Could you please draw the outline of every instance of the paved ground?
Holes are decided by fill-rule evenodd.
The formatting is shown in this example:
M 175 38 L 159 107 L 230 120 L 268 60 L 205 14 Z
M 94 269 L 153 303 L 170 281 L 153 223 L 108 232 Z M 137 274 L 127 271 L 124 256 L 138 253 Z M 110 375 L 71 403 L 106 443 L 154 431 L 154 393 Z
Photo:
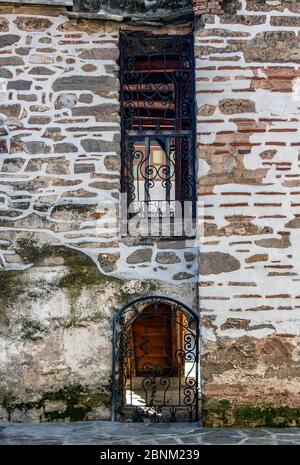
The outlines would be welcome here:
M 16 424 L 0 422 L 0 445 L 21 444 L 67 444 L 126 445 L 136 444 L 149 445 L 163 445 L 222 444 L 233 444 L 237 445 L 250 444 L 300 444 L 300 428 L 276 429 L 259 428 L 255 429 L 244 428 L 238 429 L 209 429 L 200 427 L 197 423 L 191 424 L 157 424 L 125 423 L 99 422 L 53 423 L 31 424 Z

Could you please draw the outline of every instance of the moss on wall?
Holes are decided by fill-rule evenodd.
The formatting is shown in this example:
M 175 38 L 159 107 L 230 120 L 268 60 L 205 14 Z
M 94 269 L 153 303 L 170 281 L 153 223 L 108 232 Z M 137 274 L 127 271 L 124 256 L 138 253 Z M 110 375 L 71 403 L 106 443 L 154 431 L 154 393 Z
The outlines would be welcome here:
M 160 288 L 163 283 L 158 280 L 143 280 L 139 288 L 135 288 L 134 294 L 131 289 L 123 285 L 119 290 L 117 297 L 117 299 L 119 306 L 125 305 L 133 300 L 143 297 L 148 296 L 154 295 L 156 291 Z
M 60 278 L 47 283 L 47 290 L 44 281 L 31 286 L 27 273 L 31 273 L 32 268 L 15 271 L 0 271 L 0 326 L 9 325 L 9 314 L 8 307 L 16 306 L 20 298 L 27 302 L 45 297 L 46 292 L 55 292 L 59 288 L 67 294 L 71 308 L 69 321 L 66 326 L 72 326 L 76 324 L 77 307 L 80 297 L 85 289 L 95 288 L 98 293 L 110 289 L 109 296 L 114 301 L 116 311 L 124 305 L 137 298 L 156 294 L 164 283 L 158 280 L 148 280 L 138 281 L 131 286 L 124 281 L 113 276 L 102 274 L 98 269 L 93 260 L 82 252 L 59 245 L 42 244 L 35 240 L 27 239 L 19 239 L 16 244 L 17 252 L 25 264 L 35 267 L 46 266 L 46 267 L 57 266 L 67 267 L 67 272 Z M 45 330 L 38 322 L 24 319 L 19 320 L 21 339 L 37 340 Z
M 256 427 L 291 427 L 300 426 L 300 409 L 292 406 L 278 406 L 271 403 L 261 403 L 257 405 L 243 404 L 238 405 L 226 399 L 214 400 L 216 399 L 206 399 L 203 403 L 203 422 L 205 427 L 239 427 L 243 426 Z
M 18 271 L 0 271 L 0 326 L 9 326 L 9 319 L 8 304 L 16 302 L 17 297 L 24 293 L 25 288 L 25 284 L 21 279 L 22 272 Z
M 16 252 L 22 259 L 23 263 L 28 264 L 36 264 L 37 260 L 49 253 L 49 245 L 45 244 L 39 245 L 36 240 L 26 239 L 21 239 L 17 241 L 16 248 Z
M 287 406 L 278 407 L 271 404 L 263 404 L 258 406 L 245 405 L 237 407 L 235 410 L 235 416 L 237 425 L 253 425 L 255 422 L 255 426 L 276 427 L 296 426 L 300 426 L 300 408 L 294 408 Z
M 52 259 L 53 263 L 50 264 L 55 264 L 55 259 L 62 259 L 65 265 L 76 263 L 81 266 L 87 265 L 96 267 L 92 259 L 82 252 L 69 248 L 65 246 L 46 243 L 40 243 L 36 240 L 30 237 L 26 239 L 18 239 L 16 243 L 15 250 L 25 264 L 31 264 L 40 267 L 45 259 Z
M 40 323 L 39 321 L 23 317 L 18 320 L 18 322 L 20 326 L 19 334 L 21 339 L 25 341 L 31 341 L 33 342 L 43 338 L 42 334 L 47 332 L 47 330 L 46 326 Z
M 60 420 L 75 421 L 85 420 L 88 413 L 99 407 L 110 408 L 111 401 L 110 394 L 110 386 L 103 386 L 96 392 L 90 392 L 79 384 L 74 385 L 67 385 L 56 391 L 51 391 L 44 393 L 38 401 L 30 402 L 21 402 L 17 400 L 15 396 L 7 393 L 3 396 L 2 406 L 7 410 L 10 421 L 17 410 L 25 413 L 29 413 L 33 411 L 39 411 L 39 421 L 56 421 Z M 59 402 L 63 407 L 59 409 L 55 409 L 55 406 Z M 54 408 L 49 410 L 51 402 Z
M 69 319 L 66 326 L 73 326 L 77 324 L 78 320 L 77 309 L 78 301 L 85 287 L 98 286 L 104 290 L 109 285 L 115 288 L 116 295 L 123 282 L 116 278 L 102 274 L 95 266 L 82 266 L 81 261 L 69 260 L 68 262 L 68 273 L 61 278 L 58 283 L 58 287 L 64 289 L 67 293 L 70 306 L 70 312 Z

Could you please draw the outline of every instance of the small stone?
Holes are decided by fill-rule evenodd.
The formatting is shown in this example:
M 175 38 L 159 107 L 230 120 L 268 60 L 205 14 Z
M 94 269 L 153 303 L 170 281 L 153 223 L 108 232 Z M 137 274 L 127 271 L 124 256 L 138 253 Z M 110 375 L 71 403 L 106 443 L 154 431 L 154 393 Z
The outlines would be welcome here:
M 300 187 L 300 179 L 295 179 L 293 180 L 289 180 L 285 181 L 282 183 L 283 187 Z
M 226 173 L 231 173 L 234 171 L 237 166 L 237 162 L 234 156 L 229 156 L 224 159 L 223 166 L 223 171 Z
M 49 158 L 47 167 L 46 172 L 50 174 L 54 174 L 63 175 L 68 174 L 70 173 L 69 168 L 70 162 L 63 157 L 59 157 L 55 158 Z
M 244 57 L 246 62 L 262 62 L 281 63 L 281 64 L 293 62 L 294 63 L 300 63 L 299 36 L 295 31 L 275 30 L 277 31 L 265 31 L 256 34 L 253 39 L 245 41 L 246 42 L 242 46 Z M 241 50 L 241 47 L 234 45 L 230 49 L 237 47 Z
M 208 252 L 200 254 L 200 274 L 202 275 L 219 274 L 225 272 L 229 272 L 238 270 L 241 266 L 239 261 L 231 255 L 226 253 L 216 252 Z
M 72 116 L 95 116 L 96 121 L 103 121 L 107 122 L 111 121 L 113 122 L 117 122 L 119 117 L 119 109 L 120 111 L 119 105 L 110 103 L 112 104 L 101 104 L 93 106 L 87 106 L 77 107 L 72 109 Z
M 37 101 L 38 98 L 36 94 L 19 94 L 18 92 L 17 96 L 18 100 L 28 101 L 29 102 L 33 102 Z
M 300 27 L 300 18 L 295 16 L 272 16 L 270 22 L 271 26 L 291 27 L 298 28 Z
M 32 105 L 29 107 L 30 111 L 37 112 L 44 112 L 50 110 L 50 107 L 43 105 Z
M 80 142 L 83 148 L 86 152 L 96 152 L 94 153 L 109 152 L 114 151 L 114 146 L 113 142 L 96 139 L 84 139 Z
M 251 263 L 262 262 L 268 261 L 268 255 L 266 254 L 255 254 L 245 259 L 246 264 L 247 263 Z
M 119 57 L 119 52 L 118 48 L 103 48 L 95 47 L 95 48 L 88 50 L 84 50 L 79 54 L 79 58 L 81 59 L 94 60 L 117 60 Z
M 94 65 L 90 64 L 86 64 L 84 65 L 83 65 L 81 69 L 86 72 L 93 72 L 97 70 L 97 67 Z
M 74 173 L 76 174 L 87 173 L 94 172 L 95 170 L 95 165 L 91 163 L 92 164 L 85 163 L 87 164 L 80 163 L 82 164 L 74 164 Z
M 158 252 L 156 256 L 156 260 L 158 263 L 165 264 L 173 264 L 178 263 L 180 262 L 180 258 L 173 252 Z
M 33 54 L 32 56 L 31 54 L 29 61 L 30 63 L 41 64 L 50 64 L 54 62 L 54 58 L 49 56 L 41 55 L 37 54 Z
M 79 97 L 79 102 L 83 103 L 87 103 L 89 104 L 93 102 L 93 96 L 90 94 L 84 93 L 86 94 L 81 94 Z
M 57 200 L 57 196 L 53 195 L 54 196 L 43 196 L 39 198 L 39 202 L 44 203 L 46 203 L 52 206 L 56 201 Z
M 74 32 L 76 33 L 81 32 L 85 32 L 88 34 L 95 34 L 95 33 L 99 34 L 100 33 L 98 32 L 103 30 L 103 21 L 101 20 L 95 20 L 91 21 L 84 19 L 83 19 L 79 21 L 76 19 L 71 19 L 67 21 L 66 21 L 59 26 L 58 26 L 57 30 L 59 31 L 66 32 Z
M 117 77 L 119 72 L 119 68 L 117 64 L 117 63 L 113 64 L 105 64 L 104 67 L 107 74 L 112 74 L 116 76 Z
M 43 142 L 37 141 L 29 141 L 25 142 L 25 145 L 28 153 L 33 154 L 45 153 L 49 153 L 51 148 Z
M 259 154 L 260 158 L 262 158 L 264 160 L 272 159 L 276 154 L 277 152 L 277 150 L 267 150 L 263 151 L 263 152 Z
M 0 35 L 0 48 L 3 48 L 12 45 L 20 40 L 20 36 L 19 35 L 11 34 L 2 34 L 4 35 Z
M 57 153 L 69 153 L 78 152 L 78 149 L 74 144 L 65 142 L 64 143 L 60 143 L 54 144 L 54 152 Z
M 20 170 L 23 167 L 24 163 L 25 160 L 22 158 L 9 158 L 11 159 L 6 159 L 3 161 L 2 170 L 0 171 L 5 172 L 16 172 Z
M 52 43 L 52 38 L 50 37 L 41 37 L 38 42 L 41 43 L 48 43 L 46 44 Z
M 291 233 L 285 233 L 284 235 L 283 233 L 281 238 L 276 238 L 262 239 L 254 241 L 255 244 L 261 247 L 272 248 L 287 248 L 291 246 L 291 241 L 290 243 L 289 234 Z
M 86 198 L 97 197 L 97 193 L 93 192 L 90 192 L 84 189 L 79 189 L 75 191 L 68 191 L 64 193 L 62 197 L 64 198 L 69 197 Z
M 114 91 L 118 91 L 119 85 L 117 79 L 114 77 L 106 75 L 100 76 L 80 76 L 76 75 L 74 76 L 62 77 L 55 80 L 52 86 L 54 91 L 75 90 L 89 90 L 97 94 L 106 93 L 108 94 Z
M 127 257 L 126 262 L 129 264 L 136 264 L 148 262 L 151 262 L 152 254 L 152 249 L 144 248 L 146 249 L 139 249 L 135 251 Z
M 116 270 L 117 269 L 116 262 L 120 257 L 120 253 L 101 253 L 103 254 L 99 254 L 98 259 L 103 271 L 107 272 L 111 272 Z
M 7 66 L 20 66 L 24 65 L 24 62 L 22 58 L 20 57 L 14 56 L 10 55 L 12 56 L 2 57 L 0 57 L 0 67 Z
M 37 125 L 42 125 L 49 124 L 51 121 L 51 117 L 47 116 L 39 116 L 33 115 L 35 116 L 31 116 L 28 121 L 28 124 Z
M 38 67 L 33 67 L 29 72 L 29 74 L 40 75 L 52 75 L 56 72 L 48 68 L 41 66 L 36 66 Z
M 0 30 L 1 32 L 5 32 L 9 31 L 9 23 L 7 19 L 3 17 L 0 17 Z
M 186 248 L 186 244 L 184 240 L 183 241 L 179 240 L 177 241 L 161 241 L 157 242 L 157 247 L 160 249 L 182 249 Z
M 104 160 L 104 164 L 106 169 L 109 171 L 120 171 L 120 167 L 121 161 L 119 156 L 115 155 L 107 155 Z
M 190 252 L 184 252 L 184 257 L 186 262 L 193 262 L 196 257 L 196 255 L 194 253 Z
M 190 279 L 194 277 L 194 275 L 186 272 L 180 272 L 176 274 L 175 274 L 172 279 L 175 280 L 183 280 Z
M 201 106 L 198 111 L 199 115 L 204 116 L 212 116 L 214 113 L 216 109 L 216 106 L 214 105 L 204 104 L 206 105 Z
M 246 319 L 234 318 L 228 318 L 221 326 L 221 330 L 232 329 L 248 329 L 251 321 Z
M 119 182 L 113 182 L 101 181 L 98 181 L 90 183 L 90 187 L 99 189 L 111 191 L 111 190 L 115 189 L 119 190 L 120 187 Z M 119 197 L 114 197 L 117 198 Z M 112 195 L 113 197 L 113 194 Z
M 255 102 L 251 100 L 243 99 L 224 99 L 219 102 L 219 107 L 221 112 L 224 114 L 228 115 L 242 113 L 248 113 L 255 112 Z
M 31 51 L 31 47 L 19 47 L 15 49 L 15 51 L 18 55 L 25 56 L 29 55 L 30 51 Z
M 10 117 L 19 117 L 21 111 L 21 107 L 20 104 L 14 104 L 10 105 L 0 105 L 0 113 L 2 113 L 9 118 Z
M 287 223 L 285 225 L 286 228 L 293 228 L 291 229 L 296 228 L 300 228 L 300 218 L 298 217 L 296 217 L 294 218 Z
M 266 21 L 266 16 L 264 15 L 247 15 L 229 14 L 225 14 L 220 17 L 220 20 L 221 24 L 236 24 L 248 26 L 260 25 L 265 23 Z
M 7 87 L 8 90 L 30 90 L 32 83 L 32 81 L 22 80 L 14 80 L 16 81 L 12 81 L 8 82 Z
M 34 172 L 39 171 L 42 169 L 42 165 L 47 163 L 45 159 L 39 158 L 34 158 L 30 160 L 29 161 L 25 170 L 27 172 Z
M 20 140 L 15 136 L 14 135 L 11 139 L 10 150 L 11 154 L 15 153 L 22 152 L 26 151 L 26 147 L 24 142 L 21 140 Z
M 57 142 L 62 140 L 66 138 L 65 137 L 61 135 L 61 128 L 49 127 L 48 127 L 43 134 L 43 136 L 41 137 L 49 138 L 54 141 Z
M 53 53 L 57 52 L 57 49 L 56 49 L 52 47 L 46 47 L 42 48 L 38 48 L 37 47 L 36 52 L 45 53 Z
M 53 23 L 48 19 L 47 18 L 37 17 L 18 16 L 14 21 L 14 22 L 17 26 L 19 30 L 30 32 L 35 32 L 44 31 L 50 27 L 51 27 Z
M 13 76 L 12 72 L 9 70 L 5 68 L 1 68 L 0 71 L 0 78 L 7 79 L 11 79 Z
M 55 102 L 55 109 L 70 108 L 74 107 L 76 105 L 77 101 L 77 97 L 75 94 L 63 93 L 65 94 L 60 94 L 57 98 Z

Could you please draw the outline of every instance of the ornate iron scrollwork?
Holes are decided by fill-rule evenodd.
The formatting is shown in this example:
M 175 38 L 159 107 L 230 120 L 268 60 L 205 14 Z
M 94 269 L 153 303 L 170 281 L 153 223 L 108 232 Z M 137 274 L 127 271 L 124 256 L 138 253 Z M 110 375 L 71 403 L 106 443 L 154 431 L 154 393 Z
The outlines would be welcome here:
M 141 298 L 131 305 L 127 305 L 122 311 L 118 313 L 114 321 L 113 395 L 113 403 L 114 419 L 121 421 L 148 421 L 157 422 L 194 421 L 198 420 L 199 344 L 199 318 L 185 306 L 170 298 L 157 297 Z
M 195 107 L 194 48 L 192 36 L 167 36 L 145 37 L 122 34 L 120 62 L 121 76 L 122 171 L 121 184 L 122 192 L 126 193 L 131 215 L 140 215 L 163 216 L 168 209 L 165 204 L 169 204 L 174 212 L 174 201 L 182 202 L 189 201 L 194 205 L 193 214 L 195 214 L 196 185 L 195 168 Z

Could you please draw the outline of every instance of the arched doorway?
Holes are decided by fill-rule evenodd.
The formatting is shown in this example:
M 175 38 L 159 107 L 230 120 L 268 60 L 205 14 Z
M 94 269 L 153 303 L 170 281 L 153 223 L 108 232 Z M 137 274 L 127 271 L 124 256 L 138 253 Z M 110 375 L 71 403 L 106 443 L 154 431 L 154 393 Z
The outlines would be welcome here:
M 113 419 L 119 421 L 149 421 L 158 422 L 197 421 L 199 416 L 198 408 L 199 362 L 199 320 L 197 315 L 185 305 L 171 298 L 159 297 L 148 297 L 135 300 L 121 309 L 114 318 L 113 357 Z

